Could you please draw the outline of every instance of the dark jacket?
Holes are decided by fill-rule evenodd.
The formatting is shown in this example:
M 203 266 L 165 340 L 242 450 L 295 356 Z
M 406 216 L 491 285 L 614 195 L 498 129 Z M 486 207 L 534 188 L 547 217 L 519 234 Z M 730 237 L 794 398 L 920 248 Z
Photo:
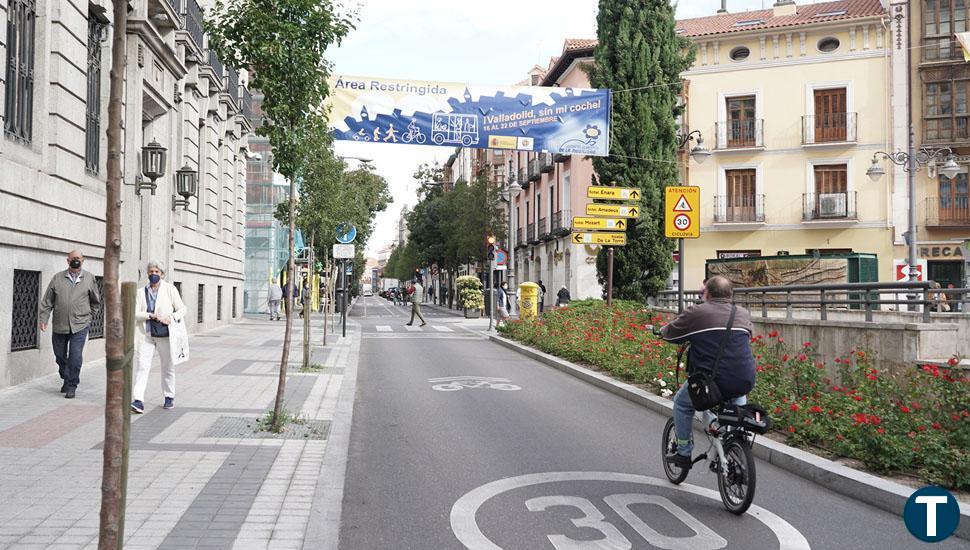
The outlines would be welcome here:
M 706 302 L 689 308 L 661 330 L 661 337 L 668 342 L 679 344 L 690 342 L 687 365 L 692 374 L 699 368 L 708 370 L 712 368 L 726 330 L 732 306 L 728 299 L 711 299 Z M 753 328 L 749 311 L 738 306 L 730 337 L 725 344 L 715 379 L 724 399 L 729 399 L 748 394 L 755 386 L 755 364 L 750 345 Z
M 90 326 L 94 312 L 101 306 L 101 296 L 98 290 L 95 276 L 86 270 L 82 270 L 79 281 L 76 285 L 68 276 L 69 270 L 63 270 L 54 275 L 39 305 L 38 317 L 40 322 L 46 323 L 53 312 L 52 331 L 58 334 L 70 334 L 77 333 Z

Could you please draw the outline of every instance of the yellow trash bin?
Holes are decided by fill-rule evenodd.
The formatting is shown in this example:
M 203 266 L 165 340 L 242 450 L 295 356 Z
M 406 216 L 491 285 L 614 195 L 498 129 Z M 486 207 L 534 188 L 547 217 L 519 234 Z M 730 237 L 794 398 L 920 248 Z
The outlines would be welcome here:
M 540 288 L 538 284 L 531 282 L 526 282 L 519 285 L 520 315 L 520 319 L 532 319 L 538 317 L 538 303 Z

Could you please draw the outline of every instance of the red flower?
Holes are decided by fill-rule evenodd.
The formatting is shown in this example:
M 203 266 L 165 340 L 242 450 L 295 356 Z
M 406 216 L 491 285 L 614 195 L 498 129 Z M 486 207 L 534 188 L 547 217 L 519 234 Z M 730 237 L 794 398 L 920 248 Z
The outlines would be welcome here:
M 857 401 L 861 401 L 863 399 L 860 396 L 856 395 L 852 395 L 852 398 Z
M 784 362 L 787 362 L 789 360 L 789 356 L 788 354 L 784 354 L 782 358 L 783 363 Z
M 958 363 L 959 362 L 957 358 L 956 357 L 952 357 L 946 362 L 951 366 L 956 366 Z
M 856 424 L 863 424 L 867 423 L 867 416 L 863 413 L 857 413 L 853 414 L 853 419 Z
M 768 337 L 773 338 L 777 337 L 778 336 L 778 332 L 776 331 L 771 331 L 770 333 L 769 331 Z
M 877 416 L 873 415 L 869 415 L 868 419 L 869 423 L 874 424 L 872 425 L 877 425 L 881 423 L 881 419 Z
M 876 433 L 883 434 L 885 433 L 885 429 L 883 428 L 878 428 Z
M 808 357 L 804 354 L 800 354 L 798 357 L 798 361 L 805 361 L 807 358 Z
M 778 337 L 778 342 L 780 343 L 784 343 L 784 338 L 782 337 Z
M 954 414 L 950 416 L 953 421 L 959 421 L 960 419 L 960 415 Z
M 921 425 L 916 429 L 921 432 L 925 432 L 927 428 L 925 425 Z
M 803 347 L 806 348 L 810 348 L 812 345 L 812 343 L 807 341 L 803 343 Z
M 909 413 L 911 412 L 910 408 L 904 405 L 901 405 L 900 408 L 901 412 L 905 413 Z
M 846 438 L 840 434 L 837 434 L 836 437 L 837 440 L 842 441 Z
M 858 353 L 857 351 L 857 355 L 860 359 L 864 359 L 866 355 L 864 351 L 859 351 Z
M 773 411 L 774 414 L 777 414 L 781 412 L 781 408 L 776 406 Z
M 795 433 L 795 429 L 794 426 L 789 426 L 787 430 L 788 430 L 789 433 Z
M 790 407 L 791 410 L 797 412 L 799 409 L 799 405 L 796 403 L 792 403 Z
M 939 422 L 935 422 L 932 424 L 932 428 L 937 430 L 941 430 L 942 428 L 942 427 Z
M 823 412 L 823 410 L 820 406 L 816 405 L 810 408 L 809 412 L 814 413 L 819 413 Z
M 835 358 L 834 362 L 837 364 L 841 363 L 841 359 L 839 358 Z
M 877 380 L 877 376 L 873 375 L 869 374 L 871 375 L 867 375 L 866 378 L 873 381 Z

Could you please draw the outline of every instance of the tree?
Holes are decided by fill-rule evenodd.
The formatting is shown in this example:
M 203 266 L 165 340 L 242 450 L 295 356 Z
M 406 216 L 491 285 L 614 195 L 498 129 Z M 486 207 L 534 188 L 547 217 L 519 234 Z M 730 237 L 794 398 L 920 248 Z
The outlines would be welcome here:
M 125 401 L 125 355 L 119 275 L 121 248 L 121 191 L 123 183 L 122 163 L 124 128 L 123 124 L 124 84 L 126 65 L 126 36 L 128 2 L 113 0 L 113 23 L 107 128 L 106 129 L 108 150 L 106 188 L 105 253 L 103 260 L 106 370 L 105 437 L 103 449 L 102 497 L 100 511 L 99 549 L 104 550 L 121 548 L 123 541 L 122 518 L 125 491 L 122 473 L 124 459 L 124 431 L 125 415 L 128 405 Z
M 640 301 L 664 288 L 672 267 L 673 242 L 665 238 L 663 222 L 663 188 L 678 181 L 676 128 L 675 119 L 678 112 L 678 96 L 682 88 L 680 74 L 691 66 L 695 57 L 691 42 L 675 33 L 674 9 L 668 0 L 600 0 L 597 21 L 598 44 L 594 53 L 595 64 L 587 69 L 593 87 L 614 89 L 611 137 L 611 156 L 593 158 L 594 169 L 603 183 L 641 187 L 641 217 L 632 222 L 627 231 L 629 245 L 615 249 L 613 282 L 615 297 Z M 603 248 L 597 258 L 597 275 L 601 284 L 606 284 L 607 252 Z
M 304 175 L 307 161 L 319 152 L 319 132 L 328 125 L 322 107 L 328 94 L 327 78 L 331 68 L 324 56 L 328 47 L 339 42 L 353 27 L 353 16 L 340 15 L 335 8 L 341 7 L 331 0 L 240 0 L 227 3 L 219 0 L 206 24 L 210 45 L 227 65 L 250 70 L 249 86 L 264 94 L 262 108 L 266 116 L 257 133 L 268 138 L 272 148 L 274 169 L 290 181 L 289 213 L 289 250 L 288 281 L 295 284 L 294 236 L 296 227 L 296 213 L 297 179 Z M 282 428 L 282 416 L 293 316 L 287 315 L 276 399 L 272 416 L 272 430 L 279 432 Z M 287 296 L 287 311 L 293 311 L 293 291 Z

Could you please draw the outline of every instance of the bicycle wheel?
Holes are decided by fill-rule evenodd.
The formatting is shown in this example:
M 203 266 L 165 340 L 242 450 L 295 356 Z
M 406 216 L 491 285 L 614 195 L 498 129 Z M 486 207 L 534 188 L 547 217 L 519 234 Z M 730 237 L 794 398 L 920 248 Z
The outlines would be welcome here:
M 665 474 L 670 482 L 675 484 L 679 484 L 685 480 L 690 470 L 670 463 L 666 460 L 666 454 L 676 452 L 677 448 L 677 437 L 673 418 L 669 418 L 663 431 L 661 446 L 661 460 Z
M 718 486 L 722 501 L 727 510 L 741 516 L 750 506 L 754 497 L 756 486 L 756 478 L 755 463 L 751 453 L 750 445 L 746 439 L 732 438 L 726 441 L 724 445 L 724 453 L 727 464 L 718 469 Z

